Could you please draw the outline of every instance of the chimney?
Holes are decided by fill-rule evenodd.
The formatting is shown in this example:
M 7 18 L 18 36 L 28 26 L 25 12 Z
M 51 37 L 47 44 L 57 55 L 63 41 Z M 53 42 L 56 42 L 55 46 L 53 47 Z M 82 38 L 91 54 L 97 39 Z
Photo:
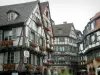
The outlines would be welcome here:
M 64 21 L 63 24 L 67 24 L 67 21 Z

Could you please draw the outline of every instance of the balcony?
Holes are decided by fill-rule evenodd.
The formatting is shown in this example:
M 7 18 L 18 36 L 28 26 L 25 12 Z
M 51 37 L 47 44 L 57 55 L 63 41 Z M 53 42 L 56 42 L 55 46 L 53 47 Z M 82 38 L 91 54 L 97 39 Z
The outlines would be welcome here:
M 91 34 L 86 35 L 83 40 L 84 46 L 83 45 L 84 49 L 82 52 L 85 53 L 87 53 L 93 50 L 95 50 L 99 48 L 100 48 L 100 29 L 99 29 L 95 31 L 90 33 Z

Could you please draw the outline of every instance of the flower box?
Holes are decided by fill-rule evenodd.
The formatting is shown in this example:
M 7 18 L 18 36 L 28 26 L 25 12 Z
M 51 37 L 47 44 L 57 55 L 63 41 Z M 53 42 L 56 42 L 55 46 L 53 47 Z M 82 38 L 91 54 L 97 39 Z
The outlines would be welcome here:
M 53 47 L 55 45 L 51 44 L 50 43 L 50 47 Z
M 3 69 L 6 70 L 14 70 L 15 68 L 15 64 L 3 64 Z
M 45 27 L 45 30 L 50 31 L 50 28 L 49 27 Z
M 87 60 L 87 64 L 93 63 L 93 60 L 89 60 L 88 62 Z
M 98 62 L 100 62 L 100 58 L 96 58 L 94 59 Z
M 30 44 L 32 45 L 30 46 L 36 47 L 39 45 L 35 42 L 34 42 Z
M 34 69 L 34 66 L 31 64 L 26 64 L 25 67 L 28 71 L 29 69 L 29 71 Z
M 41 51 L 45 51 L 46 49 L 46 47 L 45 46 L 41 46 L 39 47 Z
M 12 40 L 8 40 L 6 41 L 0 41 L 0 46 L 8 46 L 13 45 L 13 41 Z

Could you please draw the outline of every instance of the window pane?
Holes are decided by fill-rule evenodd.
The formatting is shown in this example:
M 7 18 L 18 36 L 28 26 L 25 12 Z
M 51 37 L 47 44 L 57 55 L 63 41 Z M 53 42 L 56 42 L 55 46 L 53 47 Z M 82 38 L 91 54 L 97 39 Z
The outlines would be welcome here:
M 95 27 L 95 22 L 94 20 L 91 24 L 91 29 L 94 29 Z
M 65 38 L 64 37 L 60 37 L 59 40 L 59 42 L 65 42 Z
M 16 39 L 16 28 L 13 28 L 12 31 L 12 39 Z

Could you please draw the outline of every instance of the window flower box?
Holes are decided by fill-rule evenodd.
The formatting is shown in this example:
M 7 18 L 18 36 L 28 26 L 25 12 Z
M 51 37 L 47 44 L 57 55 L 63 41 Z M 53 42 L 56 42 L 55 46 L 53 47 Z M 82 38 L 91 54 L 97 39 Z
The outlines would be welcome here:
M 30 44 L 32 45 L 30 46 L 36 47 L 39 45 L 35 42 L 34 42 Z
M 100 62 L 100 58 L 96 58 L 94 59 L 98 62 Z
M 6 41 L 0 41 L 0 46 L 8 46 L 13 45 L 13 41 L 12 40 L 8 40 Z
M 55 45 L 51 44 L 50 43 L 50 47 L 53 47 Z
M 46 49 L 46 47 L 44 46 L 39 46 L 39 47 L 41 51 L 45 51 Z
M 50 31 L 50 28 L 49 27 L 45 27 L 45 30 Z
M 34 66 L 31 64 L 27 64 L 26 63 L 25 68 L 29 71 L 34 69 Z
M 3 69 L 6 70 L 14 70 L 15 68 L 15 64 L 3 64 Z
M 89 60 L 88 62 L 87 60 L 87 64 L 93 63 L 93 60 Z

